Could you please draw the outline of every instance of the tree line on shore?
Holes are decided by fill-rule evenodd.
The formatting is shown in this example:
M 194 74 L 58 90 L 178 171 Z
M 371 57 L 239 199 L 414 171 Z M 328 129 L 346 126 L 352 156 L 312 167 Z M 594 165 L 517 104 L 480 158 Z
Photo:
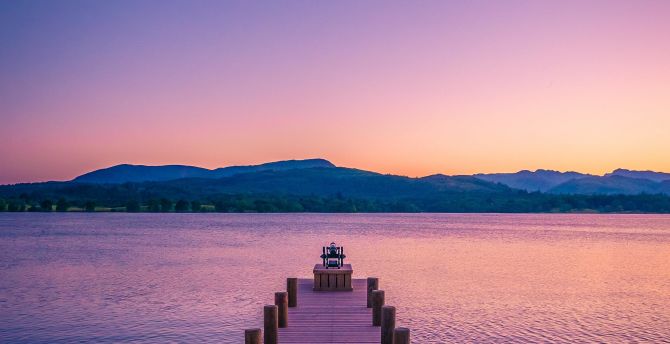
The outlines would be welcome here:
M 400 199 L 390 200 L 351 198 L 339 194 L 328 196 L 306 196 L 237 194 L 219 195 L 205 199 L 172 199 L 163 197 L 159 198 L 120 200 L 111 201 L 102 199 L 69 199 L 62 197 L 55 200 L 47 198 L 39 199 L 25 194 L 16 198 L 0 199 L 0 212 L 63 212 L 72 211 L 95 212 L 101 211 L 136 212 L 175 212 L 179 213 L 194 212 L 259 212 L 263 213 L 282 212 L 338 212 L 343 213 L 370 212 L 475 212 L 526 213 L 557 212 L 592 212 L 611 213 L 622 212 L 645 213 L 670 213 L 670 197 L 658 194 L 622 195 L 554 195 L 541 193 L 518 192 L 514 194 L 500 194 L 472 193 L 452 194 L 432 199 Z
M 206 201 L 192 200 L 149 199 L 145 202 L 130 200 L 122 204 L 101 204 L 94 201 L 71 201 L 61 198 L 55 202 L 47 198 L 39 202 L 23 200 L 7 200 L 0 199 L 0 211 L 15 212 L 71 212 L 75 211 L 93 212 L 100 211 L 123 212 L 153 212 L 158 213 L 175 212 L 179 213 L 196 212 L 357 212 L 361 211 L 370 212 L 399 212 L 418 211 L 418 209 L 410 208 L 406 205 L 398 202 L 380 203 L 362 200 L 345 199 L 341 197 L 332 198 L 310 197 L 291 198 L 267 196 L 255 197 L 244 195 L 233 195 Z

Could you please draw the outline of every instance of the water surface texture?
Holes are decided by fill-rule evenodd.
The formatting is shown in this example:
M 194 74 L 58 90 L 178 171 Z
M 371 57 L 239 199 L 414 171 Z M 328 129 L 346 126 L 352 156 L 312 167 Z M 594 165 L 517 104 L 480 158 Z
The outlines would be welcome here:
M 262 305 L 273 302 L 273 292 L 284 289 L 286 276 L 309 277 L 323 245 L 333 240 L 344 245 L 356 277 L 377 276 L 387 296 L 387 303 L 397 307 L 397 325 L 411 327 L 415 343 L 504 342 L 669 342 L 670 334 L 670 215 L 596 215 L 340 214 L 26 214 L 0 214 L 0 342 L 209 342 L 242 343 L 244 328 L 262 326 Z

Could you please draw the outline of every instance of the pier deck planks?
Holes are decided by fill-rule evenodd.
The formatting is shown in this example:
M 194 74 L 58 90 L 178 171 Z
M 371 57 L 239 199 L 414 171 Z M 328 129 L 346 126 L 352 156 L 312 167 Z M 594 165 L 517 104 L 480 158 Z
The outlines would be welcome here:
M 288 327 L 279 329 L 278 343 L 379 343 L 381 336 L 380 327 L 372 327 L 372 311 L 366 307 L 367 289 L 366 279 L 352 279 L 352 286 L 354 290 L 350 292 L 342 291 L 333 292 L 325 291 L 313 291 L 313 279 L 298 279 L 298 307 L 289 308 Z

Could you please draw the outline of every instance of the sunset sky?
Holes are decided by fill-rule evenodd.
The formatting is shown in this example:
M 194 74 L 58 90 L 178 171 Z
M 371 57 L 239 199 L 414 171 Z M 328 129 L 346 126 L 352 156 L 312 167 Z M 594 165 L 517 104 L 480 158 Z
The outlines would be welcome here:
M 254 164 L 268 161 L 322 157 L 338 165 L 409 176 L 502 172 L 541 168 L 602 174 L 617 167 L 670 171 L 670 1 L 266 1 L 2 1 L 0 9 L 0 184 L 50 180 L 66 180 L 91 170 L 121 163 L 156 165 L 183 164 L 212 168 L 235 164 Z

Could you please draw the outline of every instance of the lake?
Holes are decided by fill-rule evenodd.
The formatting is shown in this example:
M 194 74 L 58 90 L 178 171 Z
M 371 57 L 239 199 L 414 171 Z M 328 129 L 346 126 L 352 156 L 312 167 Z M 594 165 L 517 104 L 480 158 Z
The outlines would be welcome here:
M 397 307 L 397 325 L 411 328 L 415 343 L 506 342 L 670 342 L 670 216 L 663 215 L 469 214 L 226 214 L 0 213 L 0 342 L 209 342 L 242 343 L 244 328 L 262 327 L 262 305 L 273 303 L 273 293 L 284 289 L 286 276 L 310 277 L 313 265 L 318 262 L 322 246 L 334 241 L 343 245 L 356 278 L 378 277 L 388 303 Z

